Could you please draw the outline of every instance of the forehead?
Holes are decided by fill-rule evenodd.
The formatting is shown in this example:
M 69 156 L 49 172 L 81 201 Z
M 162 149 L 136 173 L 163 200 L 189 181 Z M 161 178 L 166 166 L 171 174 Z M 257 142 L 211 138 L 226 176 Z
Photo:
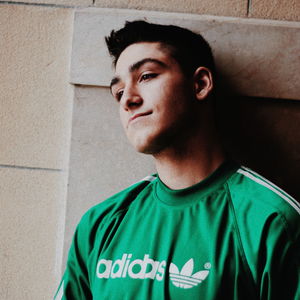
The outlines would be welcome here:
M 116 64 L 115 71 L 116 74 L 122 75 L 122 73 L 128 71 L 130 66 L 134 64 L 135 62 L 140 61 L 146 58 L 151 58 L 159 60 L 166 63 L 170 62 L 173 60 L 171 56 L 170 51 L 159 42 L 142 42 L 140 43 L 136 43 L 128 46 L 121 54 Z

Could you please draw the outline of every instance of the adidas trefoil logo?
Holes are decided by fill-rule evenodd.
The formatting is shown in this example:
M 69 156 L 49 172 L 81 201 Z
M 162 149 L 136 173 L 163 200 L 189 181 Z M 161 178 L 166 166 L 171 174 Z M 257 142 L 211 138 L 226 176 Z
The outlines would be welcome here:
M 192 257 L 189 261 L 188 260 L 179 272 L 179 270 L 177 266 L 173 263 L 171 263 L 169 268 L 170 278 L 172 282 L 175 286 L 180 288 L 187 289 L 194 287 L 201 283 L 208 276 L 210 267 L 211 267 L 210 263 L 206 263 L 204 266 L 205 270 L 200 271 L 193 274 L 194 265 L 194 261 Z

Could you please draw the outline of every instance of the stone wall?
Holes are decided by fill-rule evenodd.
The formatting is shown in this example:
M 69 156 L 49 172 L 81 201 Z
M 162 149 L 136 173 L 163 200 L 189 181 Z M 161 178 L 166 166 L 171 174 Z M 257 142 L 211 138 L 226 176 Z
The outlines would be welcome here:
M 0 9 L 0 79 L 1 83 L 0 94 L 0 130 L 1 134 L 0 151 L 0 221 L 1 227 L 0 242 L 0 299 L 49 299 L 61 274 L 62 246 L 64 230 L 65 206 L 73 99 L 73 87 L 68 81 L 72 34 L 73 11 L 69 9 L 51 7 L 1 4 Z
M 279 20 L 300 21 L 300 3 L 296 0 L 211 0 L 188 0 L 184 1 L 176 0 L 169 1 L 157 0 L 146 0 L 142 1 L 138 0 L 127 1 L 123 0 L 29 0 L 27 1 L 0 1 L 4 3 L 32 4 L 32 5 L 36 4 L 54 6 L 60 6 L 69 8 L 78 7 L 92 7 L 132 9 L 158 11 L 187 13 L 204 14 L 222 16 L 229 16 L 246 18 L 247 17 L 253 18 L 272 19 Z

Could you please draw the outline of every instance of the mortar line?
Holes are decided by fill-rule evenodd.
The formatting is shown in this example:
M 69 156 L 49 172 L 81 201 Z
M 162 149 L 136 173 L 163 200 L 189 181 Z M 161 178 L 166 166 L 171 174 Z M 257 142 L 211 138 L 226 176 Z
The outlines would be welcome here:
M 2 1 L 0 0 L 0 5 L 3 4 L 10 5 L 8 4 L 15 5 L 33 6 L 51 7 L 56 8 L 71 8 L 82 7 L 86 7 L 88 6 L 84 6 L 64 5 L 60 4 L 42 3 L 33 3 L 17 1 Z
M 22 166 L 12 165 L 0 164 L 0 168 L 7 168 L 18 169 L 29 170 L 46 171 L 57 172 L 61 172 L 64 170 L 62 169 L 48 168 L 34 167 L 30 167 Z
M 247 0 L 247 17 L 249 17 L 251 9 L 252 4 L 252 0 Z

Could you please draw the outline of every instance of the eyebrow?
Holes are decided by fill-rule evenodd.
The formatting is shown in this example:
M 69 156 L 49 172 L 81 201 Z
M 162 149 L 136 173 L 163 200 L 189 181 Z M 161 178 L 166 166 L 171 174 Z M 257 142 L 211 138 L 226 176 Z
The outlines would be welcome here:
M 145 58 L 132 64 L 129 68 L 129 72 L 132 73 L 137 70 L 145 64 L 148 63 L 153 63 L 157 64 L 162 67 L 165 68 L 167 68 L 167 65 L 163 62 L 157 59 L 151 58 Z M 120 77 L 116 76 L 112 78 L 110 85 L 110 90 L 111 90 L 113 86 L 120 82 Z

